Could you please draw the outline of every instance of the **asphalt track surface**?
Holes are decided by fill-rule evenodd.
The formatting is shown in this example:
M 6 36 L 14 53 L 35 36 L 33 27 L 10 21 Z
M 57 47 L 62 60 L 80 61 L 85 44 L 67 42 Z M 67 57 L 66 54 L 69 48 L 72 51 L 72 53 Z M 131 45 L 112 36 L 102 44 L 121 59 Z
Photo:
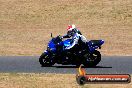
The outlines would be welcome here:
M 0 56 L 0 72 L 2 73 L 6 73 L 10 72 L 15 73 L 60 73 L 73 74 L 77 73 L 77 68 L 75 66 L 69 65 L 60 65 L 56 64 L 52 67 L 41 67 L 38 60 L 39 57 L 37 56 Z M 117 73 L 122 74 L 122 73 L 125 74 L 132 74 L 132 56 L 103 56 L 101 61 L 97 66 L 92 68 L 88 68 L 84 67 L 87 73 L 104 74 L 110 73 L 115 74 L 119 74 Z

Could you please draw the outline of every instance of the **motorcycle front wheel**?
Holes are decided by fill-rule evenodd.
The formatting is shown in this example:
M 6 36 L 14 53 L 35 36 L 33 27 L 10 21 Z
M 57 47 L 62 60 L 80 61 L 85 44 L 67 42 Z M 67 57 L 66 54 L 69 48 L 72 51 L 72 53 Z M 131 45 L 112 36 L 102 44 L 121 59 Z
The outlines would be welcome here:
M 49 67 L 55 64 L 53 60 L 52 60 L 48 54 L 44 53 L 43 52 L 39 59 L 39 63 L 40 63 L 42 67 Z

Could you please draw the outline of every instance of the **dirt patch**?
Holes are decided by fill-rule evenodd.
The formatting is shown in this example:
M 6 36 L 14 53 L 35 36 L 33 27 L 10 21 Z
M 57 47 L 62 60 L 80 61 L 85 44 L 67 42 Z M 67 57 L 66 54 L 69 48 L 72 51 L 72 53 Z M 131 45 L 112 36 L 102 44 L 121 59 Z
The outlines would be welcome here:
M 105 44 L 103 46 L 101 51 L 102 55 L 132 55 L 132 21 L 132 1 L 130 0 L 123 0 L 125 1 L 119 0 L 114 1 L 112 0 L 79 0 L 54 0 L 50 1 L 46 0 L 5 0 L 0 0 L 0 51 L 0 55 L 40 55 L 46 48 L 48 42 L 50 38 L 50 33 L 52 32 L 54 36 L 60 35 L 64 35 L 66 32 L 65 28 L 66 29 L 69 24 L 74 24 L 81 30 L 83 34 L 88 40 L 95 39 L 103 39 L 105 40 Z

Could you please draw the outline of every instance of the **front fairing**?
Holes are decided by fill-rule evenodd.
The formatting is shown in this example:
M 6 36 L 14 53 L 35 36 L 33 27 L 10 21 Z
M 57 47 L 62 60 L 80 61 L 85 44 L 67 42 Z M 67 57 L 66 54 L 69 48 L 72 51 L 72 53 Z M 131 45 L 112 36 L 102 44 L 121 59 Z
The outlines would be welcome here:
M 56 44 L 54 42 L 54 38 L 49 41 L 47 49 L 51 51 L 56 51 Z

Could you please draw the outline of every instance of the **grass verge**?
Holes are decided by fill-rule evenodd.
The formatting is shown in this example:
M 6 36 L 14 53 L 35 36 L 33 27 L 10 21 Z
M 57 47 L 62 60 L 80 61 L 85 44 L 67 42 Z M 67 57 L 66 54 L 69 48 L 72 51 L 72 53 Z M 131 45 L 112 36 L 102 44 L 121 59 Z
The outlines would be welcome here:
M 75 24 L 80 30 L 83 34 L 88 40 L 95 39 L 103 39 L 105 40 L 105 44 L 103 46 L 101 51 L 103 56 L 104 55 L 132 55 L 132 4 L 132 0 L 77 0 L 43 0 L 0 0 L 0 55 L 39 55 L 46 49 L 48 41 L 50 40 L 50 33 L 52 32 L 54 36 L 67 34 L 66 33 L 66 29 L 69 24 Z
M 128 84 L 87 84 L 83 86 L 81 86 L 76 83 L 75 74 L 53 74 L 41 73 L 43 74 L 35 73 L 37 74 L 33 73 L 0 73 L 0 88 L 110 88 L 114 87 L 115 88 L 132 88 L 132 83 Z

